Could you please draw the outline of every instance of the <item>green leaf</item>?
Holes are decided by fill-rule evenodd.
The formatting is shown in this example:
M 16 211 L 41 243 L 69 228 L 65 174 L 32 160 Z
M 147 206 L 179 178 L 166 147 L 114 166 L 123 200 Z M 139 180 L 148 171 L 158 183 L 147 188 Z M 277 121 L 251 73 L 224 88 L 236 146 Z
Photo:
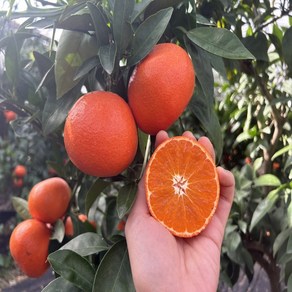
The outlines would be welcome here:
M 253 229 L 261 220 L 272 208 L 276 202 L 279 196 L 279 189 L 275 189 L 270 192 L 269 193 L 266 198 L 263 199 L 258 205 L 253 213 L 249 229 L 250 233 Z
M 114 41 L 117 49 L 117 54 L 119 60 L 122 57 L 130 42 L 133 36 L 133 31 L 130 18 L 134 8 L 135 0 L 125 0 L 123 1 L 114 1 L 113 21 L 112 21 Z
M 80 90 L 83 82 L 81 80 L 77 85 L 66 93 L 62 98 L 57 100 L 55 97 L 51 97 L 47 98 L 43 112 L 42 119 L 42 126 L 44 135 L 48 135 L 58 128 L 65 120 L 69 111 L 73 105 L 80 96 L 81 95 Z
M 279 150 L 273 155 L 271 159 L 272 161 L 276 158 L 282 155 L 287 152 L 292 150 L 292 144 L 291 144 L 289 145 L 288 145 Z
M 95 276 L 93 287 L 93 291 L 106 292 L 124 291 L 127 292 L 135 291 L 135 288 L 133 282 L 129 260 L 126 241 L 122 240 L 114 244 L 111 248 L 106 254 L 103 258 L 99 266 Z
M 290 230 L 290 235 L 288 240 L 286 252 L 289 254 L 291 254 L 292 252 L 292 230 Z
M 97 4 L 97 6 L 90 2 L 87 2 L 87 3 L 94 27 L 96 36 L 97 42 L 98 47 L 101 46 L 108 44 L 109 40 L 110 29 L 107 25 L 107 19 L 101 5 Z
M 130 210 L 134 202 L 136 196 L 137 188 L 138 188 L 137 183 L 131 183 L 127 184 L 120 189 L 117 199 L 117 209 L 118 215 L 120 219 L 124 217 Z
M 254 57 L 243 45 L 236 35 L 228 30 L 227 29 L 211 27 L 199 27 L 192 30 L 187 33 L 187 37 L 195 44 L 205 50 L 215 55 L 230 59 L 254 59 Z
M 54 228 L 52 236 L 51 234 L 51 239 L 55 239 L 56 240 L 60 243 L 63 241 L 65 233 L 65 229 L 63 221 L 60 219 L 58 219 L 54 225 Z
M 260 32 L 255 36 L 249 36 L 243 39 L 242 42 L 249 51 L 255 56 L 256 60 L 260 60 L 262 61 L 269 62 L 268 51 L 268 49 L 269 47 L 267 38 L 265 34 L 261 32 Z
M 18 197 L 12 197 L 12 204 L 14 208 L 17 213 L 23 220 L 30 219 L 31 217 L 31 216 L 28 209 L 28 203 L 25 199 Z
M 105 71 L 109 74 L 112 74 L 115 64 L 117 56 L 117 49 L 116 44 L 110 43 L 112 44 L 110 44 L 100 47 L 98 54 L 100 59 L 100 62 Z
M 196 74 L 196 76 L 208 101 L 213 104 L 214 102 L 214 78 L 211 64 L 209 60 L 205 51 L 200 48 L 201 47 L 187 45 L 187 49 L 192 59 L 194 66 Z
M 219 161 L 222 154 L 223 146 L 223 142 L 221 128 L 219 121 L 214 109 L 214 104 L 210 102 L 208 98 L 205 95 L 200 84 L 197 79 L 196 88 L 193 96 L 189 104 L 190 109 L 200 122 L 203 128 L 207 133 L 215 148 L 217 161 Z
M 276 186 L 276 187 L 281 185 L 281 181 L 275 175 L 269 174 L 264 174 L 254 180 L 254 187 L 271 186 Z
M 286 241 L 291 234 L 292 230 L 292 228 L 289 228 L 279 233 L 275 239 L 273 245 L 273 253 L 274 257 L 282 246 Z
M 98 178 L 99 179 L 96 179 L 90 188 L 86 195 L 85 202 L 85 207 L 86 213 L 88 213 L 92 205 L 104 189 L 110 185 L 110 182 L 105 181 Z
M 146 56 L 150 52 L 154 45 L 158 42 L 165 30 L 168 24 L 172 14 L 174 8 L 168 8 L 164 9 L 149 17 L 143 22 L 140 25 L 135 32 L 132 45 L 132 53 L 127 62 L 128 66 L 132 66 L 136 64 Z
M 292 43 L 292 27 L 291 27 L 287 29 L 283 37 L 282 41 L 282 45 L 283 57 L 288 66 L 291 72 L 292 70 L 292 49 L 291 51 Z
M 256 173 L 262 165 L 263 161 L 263 157 L 260 157 L 256 159 L 253 164 L 254 173 Z
M 60 250 L 70 250 L 82 256 L 87 256 L 93 254 L 95 254 L 108 249 L 107 243 L 105 242 L 101 236 L 95 233 L 91 232 L 88 232 L 81 234 L 71 240 L 60 248 Z
M 136 20 L 139 15 L 143 13 L 149 4 L 155 0 L 145 0 L 139 3 L 136 3 L 134 7 L 134 10 L 131 16 L 131 23 L 132 23 Z
M 70 282 L 60 276 L 49 283 L 41 292 L 79 292 L 84 290 L 78 288 Z
M 14 86 L 15 84 L 16 86 L 18 79 L 19 81 L 19 74 L 21 69 L 20 64 L 20 52 L 19 54 L 20 49 L 19 44 L 14 37 L 11 37 L 7 45 L 5 52 L 5 68 L 7 76 Z
M 147 145 L 148 138 L 148 134 L 145 133 L 138 128 L 138 136 L 139 144 L 139 148 L 143 156 L 144 157 L 145 157 L 145 153 Z
M 100 65 L 100 62 L 98 56 L 94 56 L 90 58 L 83 62 L 83 64 L 77 69 L 76 74 L 74 78 L 74 80 L 77 80 L 83 77 L 88 74 L 91 70 Z
M 155 13 L 159 11 L 167 8 L 174 7 L 181 3 L 183 1 L 181 0 L 154 0 L 147 8 L 145 12 L 146 17 Z
M 61 35 L 58 47 L 56 54 L 55 73 L 55 77 L 57 88 L 57 98 L 64 96 L 68 91 L 72 89 L 77 85 L 80 80 L 74 80 L 74 78 L 78 69 L 83 63 L 87 59 L 95 55 L 97 55 L 98 49 L 95 38 L 87 34 L 73 31 L 64 30 Z
M 94 271 L 92 267 L 88 261 L 84 258 L 76 253 L 70 250 L 58 250 L 48 255 L 48 260 L 55 272 L 62 276 L 64 278 L 72 283 L 76 286 L 84 291 L 91 291 L 94 278 Z
M 292 274 L 291 274 L 288 279 L 287 288 L 287 292 L 292 292 Z

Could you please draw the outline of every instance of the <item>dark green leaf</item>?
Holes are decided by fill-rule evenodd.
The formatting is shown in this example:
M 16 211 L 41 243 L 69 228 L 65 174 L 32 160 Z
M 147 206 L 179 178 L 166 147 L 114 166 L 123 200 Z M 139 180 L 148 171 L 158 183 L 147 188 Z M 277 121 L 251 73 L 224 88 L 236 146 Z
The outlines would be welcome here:
M 102 229 L 104 233 L 107 238 L 113 235 L 117 230 L 116 230 L 119 219 L 117 213 L 116 197 L 112 197 L 107 197 L 106 200 L 106 212 L 105 210 L 106 215 L 103 220 L 102 225 Z
M 292 252 L 292 230 L 290 230 L 290 235 L 288 240 L 286 252 L 289 254 L 291 254 Z
M 205 96 L 209 101 L 209 102 L 213 104 L 214 102 L 214 78 L 211 64 L 206 54 L 206 52 L 199 47 L 195 46 L 187 45 L 188 52 L 191 56 L 194 66 L 196 74 L 197 79 L 198 79 L 203 90 Z
M 82 256 L 89 256 L 87 255 L 95 254 L 108 249 L 108 247 L 106 243 L 101 236 L 95 233 L 91 232 L 87 232 L 79 235 L 61 247 L 60 250 L 69 250 L 73 251 Z
M 242 42 L 249 51 L 255 56 L 256 60 L 260 60 L 262 61 L 269 62 L 268 51 L 268 47 L 269 47 L 267 39 L 265 34 L 261 32 L 260 32 L 255 36 L 249 36 L 243 39 Z
M 94 29 L 91 17 L 86 10 L 86 13 L 85 10 L 82 10 L 77 13 L 66 18 L 58 22 L 57 21 L 56 27 L 59 28 L 73 31 L 84 32 L 93 31 Z
M 227 29 L 211 27 L 199 27 L 192 30 L 187 33 L 188 38 L 195 44 L 205 50 L 215 55 L 230 59 L 254 59 L 254 57 L 243 45 L 236 35 L 228 30 Z
M 93 287 L 93 291 L 106 292 L 117 292 L 123 291 L 127 292 L 136 291 L 133 283 L 126 242 L 125 240 L 121 240 L 112 246 L 112 247 L 106 254 L 102 260 L 99 266 L 95 276 Z
M 108 26 L 107 25 L 107 20 L 102 8 L 99 4 L 97 6 L 90 2 L 87 2 L 87 3 L 94 27 L 97 41 L 98 47 L 101 46 L 108 44 L 109 40 L 109 36 L 110 30 Z
M 148 135 L 144 133 L 144 132 L 139 129 L 138 130 L 138 134 L 139 144 L 139 148 L 144 158 L 145 154 L 146 148 L 147 147 Z
M 11 82 L 15 85 L 16 85 L 18 80 L 19 80 L 19 74 L 21 69 L 20 64 L 20 55 L 19 50 L 20 52 L 20 47 L 18 47 L 18 43 L 14 37 L 11 37 L 11 38 L 8 43 L 5 52 L 5 67 L 7 76 Z
M 289 228 L 279 233 L 275 239 L 273 245 L 273 255 L 275 256 L 279 250 L 289 237 L 292 233 L 292 228 Z
M 147 8 L 145 12 L 145 16 L 148 17 L 148 16 L 156 13 L 161 10 L 168 8 L 174 7 L 182 2 L 182 0 L 154 0 Z
M 61 277 L 60 277 L 51 281 L 41 292 L 78 292 L 82 291 L 82 290 L 78 288 L 71 283 L 65 279 Z
M 279 186 L 281 185 L 281 181 L 275 175 L 269 174 L 264 174 L 254 180 L 254 185 L 255 187 L 270 186 Z
M 105 71 L 109 74 L 110 74 L 113 72 L 117 56 L 117 48 L 115 44 L 111 43 L 111 44 L 100 47 L 98 54 L 100 59 L 100 62 Z
M 112 27 L 113 25 L 113 34 L 114 40 L 117 50 L 117 56 L 119 60 L 122 57 L 130 42 L 133 36 L 133 32 L 130 18 L 134 8 L 135 0 L 125 0 L 123 1 L 115 1 L 114 5 L 113 18 Z
M 139 3 L 136 3 L 134 7 L 134 10 L 131 16 L 131 23 L 132 23 L 136 20 L 139 15 L 143 13 L 149 4 L 155 0 L 145 0 Z
M 88 213 L 92 205 L 104 189 L 110 185 L 110 182 L 105 181 L 97 178 L 90 188 L 86 195 L 85 203 L 85 207 L 86 213 Z
M 197 82 L 194 94 L 189 104 L 190 109 L 200 122 L 202 127 L 207 133 L 208 136 L 212 142 L 215 148 L 217 161 L 219 161 L 221 157 L 223 148 L 223 142 L 220 123 L 214 109 L 214 105 L 205 95 L 200 84 L 197 79 Z
M 117 210 L 119 218 L 123 218 L 130 210 L 134 202 L 136 196 L 137 188 L 138 188 L 137 183 L 130 183 L 128 184 L 127 184 L 120 189 L 117 199 Z
M 91 265 L 86 259 L 74 252 L 69 250 L 58 250 L 48 255 L 48 260 L 55 272 L 62 276 L 64 278 L 72 283 L 76 286 L 84 291 L 91 291 L 94 278 L 94 271 Z
M 249 229 L 250 233 L 253 229 L 260 221 L 272 208 L 276 202 L 279 196 L 279 189 L 275 189 L 270 192 L 269 193 L 266 198 L 265 198 L 261 201 L 260 202 L 253 213 Z
M 48 135 L 55 130 L 64 122 L 67 115 L 69 111 L 73 105 L 80 96 L 81 95 L 80 91 L 82 83 L 81 80 L 79 84 L 78 84 L 63 96 L 63 98 L 57 100 L 53 97 L 48 98 L 45 105 L 43 112 L 42 120 L 42 124 L 44 135 Z
M 98 56 L 94 56 L 90 58 L 83 62 L 83 64 L 77 69 L 76 74 L 74 78 L 74 80 L 77 80 L 83 77 L 89 73 L 92 69 L 100 65 L 100 62 Z
M 25 199 L 18 197 L 12 197 L 12 204 L 15 210 L 20 217 L 24 220 L 31 218 L 31 216 L 28 209 L 28 203 Z
M 55 76 L 57 88 L 57 97 L 59 98 L 63 96 L 70 90 L 76 86 L 80 80 L 74 80 L 74 78 L 78 69 L 83 63 L 87 59 L 97 54 L 98 49 L 97 47 L 95 38 L 86 34 L 78 32 L 64 30 L 61 35 L 56 55 L 55 72 Z
M 292 292 L 292 274 L 291 274 L 288 279 L 287 288 L 287 292 Z
M 283 57 L 288 66 L 291 72 L 292 70 L 292 49 L 291 51 L 292 43 L 292 27 L 288 28 L 290 29 L 287 29 L 283 37 L 282 44 Z
M 149 17 L 143 22 L 140 25 L 135 32 L 132 45 L 132 53 L 128 60 L 128 65 L 133 66 L 141 60 L 150 52 L 154 45 L 158 42 L 165 30 L 168 24 L 172 14 L 174 8 L 169 8 L 162 10 L 153 15 Z

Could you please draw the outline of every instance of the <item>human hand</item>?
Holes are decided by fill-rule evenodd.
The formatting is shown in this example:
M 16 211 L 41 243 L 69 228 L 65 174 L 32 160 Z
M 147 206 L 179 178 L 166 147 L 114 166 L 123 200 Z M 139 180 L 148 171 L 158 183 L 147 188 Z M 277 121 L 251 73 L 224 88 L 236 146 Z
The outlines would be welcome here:
M 139 184 L 136 200 L 126 223 L 125 230 L 131 267 L 134 283 L 136 290 L 145 292 L 149 291 L 153 292 L 157 291 L 161 292 L 165 291 L 169 292 L 174 291 L 216 291 L 218 284 L 220 268 L 220 253 L 226 224 L 233 200 L 235 183 L 232 173 L 218 166 L 217 168 L 220 184 L 220 198 L 216 211 L 207 227 L 197 236 L 190 238 L 180 238 L 173 235 L 162 225 L 152 217 L 147 206 L 145 190 L 145 175 L 142 179 Z M 197 141 L 204 146 L 215 160 L 215 155 L 213 147 L 208 138 L 202 137 Z M 161 131 L 156 135 L 156 147 L 168 138 L 167 132 Z M 191 132 L 186 132 L 182 135 L 195 139 Z

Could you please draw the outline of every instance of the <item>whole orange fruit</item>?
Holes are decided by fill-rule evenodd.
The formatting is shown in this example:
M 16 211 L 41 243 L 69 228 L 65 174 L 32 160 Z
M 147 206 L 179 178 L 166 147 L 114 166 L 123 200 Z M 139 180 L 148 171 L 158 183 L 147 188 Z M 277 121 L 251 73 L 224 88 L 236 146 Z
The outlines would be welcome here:
M 4 112 L 4 116 L 5 116 L 7 122 L 9 122 L 15 120 L 17 116 L 15 112 L 9 110 L 5 110 Z
M 50 237 L 51 233 L 44 223 L 39 221 L 35 219 L 28 219 L 18 224 L 11 234 L 9 246 L 10 246 L 10 251 L 13 258 L 20 268 L 27 276 L 32 277 L 39 277 L 46 272 L 49 266 L 47 260 Z
M 14 176 L 19 177 L 23 177 L 27 174 L 27 170 L 25 166 L 21 165 L 17 165 L 14 169 L 13 174 Z
M 105 177 L 115 176 L 125 170 L 132 162 L 136 154 L 138 141 L 137 129 L 133 115 L 127 103 L 119 96 L 111 92 L 95 91 L 84 95 L 76 102 L 70 111 L 66 120 L 64 130 L 64 139 L 65 147 L 69 157 L 73 164 L 83 172 L 92 176 Z
M 45 223 L 54 223 L 65 214 L 70 202 L 71 196 L 71 190 L 69 186 L 65 180 L 61 178 L 57 177 L 53 177 L 42 181 L 33 186 L 29 194 L 28 199 L 28 205 L 29 211 L 32 217 L 41 221 Z
M 159 145 L 152 156 L 147 167 L 145 185 L 147 202 L 149 207 L 150 213 L 173 234 L 180 237 L 191 237 L 200 233 L 207 225 L 215 212 L 218 204 L 220 187 L 216 166 L 211 156 L 203 146 L 196 141 L 186 137 L 174 137 Z
M 177 45 L 170 43 L 157 44 L 153 49 L 135 68 L 130 79 L 128 87 L 128 97 L 129 103 L 138 126 L 141 130 L 148 134 L 155 135 L 160 130 L 165 130 L 171 126 L 179 117 L 189 103 L 195 87 L 195 73 L 192 61 L 184 49 Z

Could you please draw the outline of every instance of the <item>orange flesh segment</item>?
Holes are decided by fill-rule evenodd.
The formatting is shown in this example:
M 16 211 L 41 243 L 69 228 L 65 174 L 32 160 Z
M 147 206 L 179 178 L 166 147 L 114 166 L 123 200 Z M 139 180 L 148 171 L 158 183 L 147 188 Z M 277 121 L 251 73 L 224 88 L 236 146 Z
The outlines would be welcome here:
M 216 209 L 219 197 L 219 185 L 216 167 L 210 155 L 197 141 L 184 137 L 176 137 L 168 140 L 157 148 L 149 162 L 146 175 L 146 192 L 149 209 L 152 215 L 175 235 L 182 237 L 190 237 L 195 235 L 204 229 L 210 220 Z

